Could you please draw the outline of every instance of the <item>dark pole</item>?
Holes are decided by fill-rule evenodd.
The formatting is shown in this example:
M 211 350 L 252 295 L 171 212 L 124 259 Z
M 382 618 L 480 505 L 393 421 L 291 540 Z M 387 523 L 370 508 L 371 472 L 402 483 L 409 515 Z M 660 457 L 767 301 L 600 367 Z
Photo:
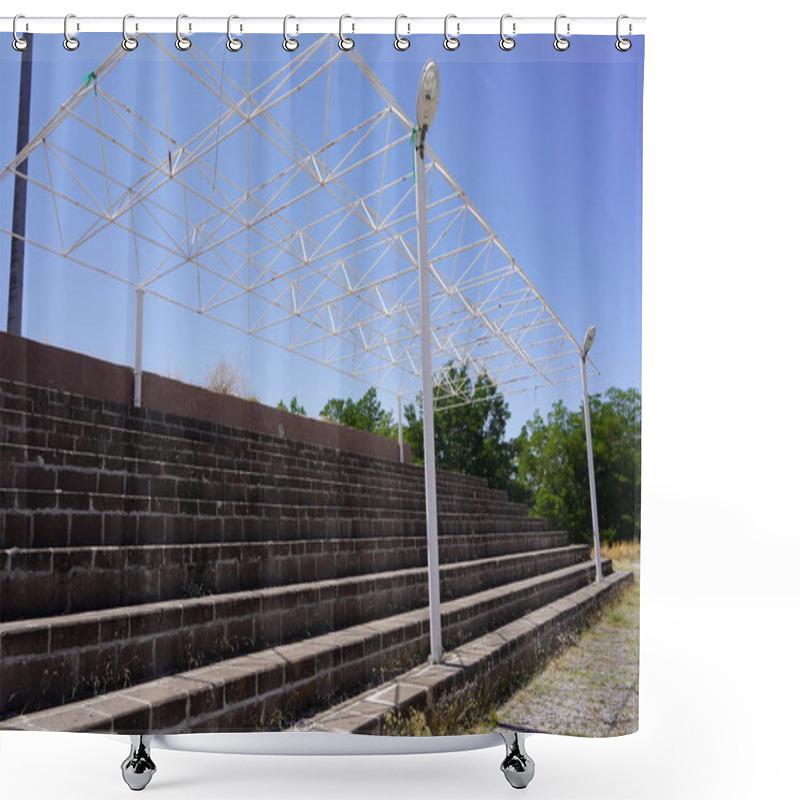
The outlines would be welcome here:
M 27 180 L 27 158 L 18 165 L 14 185 L 11 252 L 10 259 L 7 332 L 16 335 L 21 335 L 22 326 L 24 263 L 26 220 Z M 33 34 L 28 33 L 26 37 L 28 45 L 22 52 L 20 78 L 17 141 L 17 154 L 28 144 L 30 122 Z

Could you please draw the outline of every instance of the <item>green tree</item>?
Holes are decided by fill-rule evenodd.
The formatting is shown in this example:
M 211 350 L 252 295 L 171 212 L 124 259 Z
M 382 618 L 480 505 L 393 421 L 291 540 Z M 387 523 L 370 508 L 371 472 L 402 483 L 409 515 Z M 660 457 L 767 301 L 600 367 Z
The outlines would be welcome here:
M 306 409 L 299 402 L 296 396 L 293 395 L 287 408 L 287 406 L 282 399 L 278 403 L 278 408 L 285 411 L 295 414 L 306 415 Z
M 436 464 L 438 468 L 486 478 L 491 487 L 507 490 L 515 499 L 519 497 L 515 464 L 516 442 L 505 440 L 506 427 L 510 414 L 508 404 L 495 383 L 485 374 L 479 374 L 473 383 L 465 366 L 457 367 L 450 362 L 434 381 L 434 416 Z M 404 406 L 405 427 L 404 436 L 411 446 L 413 461 L 423 463 L 423 443 L 421 397 L 415 403 Z
M 533 514 L 547 517 L 553 526 L 568 530 L 576 540 L 591 541 L 592 531 L 583 409 L 571 411 L 559 400 L 544 419 L 538 411 L 524 427 L 517 440 L 518 478 L 528 494 Z M 603 540 L 640 538 L 641 464 L 641 397 L 636 389 L 611 388 L 603 395 L 591 395 L 589 402 L 592 424 L 594 458 L 600 530 Z
M 396 435 L 396 427 L 391 412 L 384 409 L 377 398 L 377 392 L 375 388 L 370 388 L 359 400 L 354 401 L 350 398 L 333 398 L 329 399 L 319 414 L 327 420 L 358 429 L 385 436 L 392 437 Z

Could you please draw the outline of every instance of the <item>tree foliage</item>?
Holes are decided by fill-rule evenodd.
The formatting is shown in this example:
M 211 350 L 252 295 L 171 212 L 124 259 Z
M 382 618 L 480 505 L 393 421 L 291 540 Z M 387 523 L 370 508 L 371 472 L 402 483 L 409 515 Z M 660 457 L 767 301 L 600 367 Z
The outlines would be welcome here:
M 296 396 L 292 396 L 289 405 L 287 406 L 282 399 L 278 403 L 278 408 L 285 411 L 295 414 L 306 415 L 306 411 L 303 405 L 300 404 Z
M 377 398 L 377 392 L 375 388 L 370 388 L 359 400 L 354 401 L 350 398 L 330 398 L 320 412 L 322 417 L 336 423 L 377 434 L 392 437 L 396 435 L 396 428 L 391 412 L 384 409 Z
M 591 541 L 592 531 L 585 430 L 583 410 L 571 411 L 559 400 L 544 420 L 537 410 L 518 438 L 518 476 L 529 497 L 533 513 L 547 517 L 554 527 L 568 530 L 578 540 Z M 636 389 L 611 388 L 603 395 L 591 395 L 590 404 L 599 525 L 603 540 L 640 538 L 641 464 L 641 397 Z
M 556 402 L 544 418 L 538 410 L 516 438 L 506 438 L 510 407 L 495 383 L 483 373 L 473 379 L 465 368 L 449 363 L 434 381 L 435 456 L 437 468 L 485 478 L 491 487 L 505 490 L 512 499 L 527 503 L 533 515 L 547 517 L 552 527 L 569 531 L 575 541 L 592 541 L 592 529 L 586 443 L 583 409 L 571 410 L 561 401 Z M 594 458 L 600 529 L 604 540 L 640 538 L 641 398 L 638 390 L 614 388 L 590 397 Z M 336 423 L 387 436 L 397 436 L 392 414 L 381 406 L 373 387 L 358 400 L 330 398 L 320 415 Z M 423 463 L 423 432 L 420 396 L 404 407 L 404 440 L 410 444 L 414 462 Z
M 505 489 L 516 497 L 515 460 L 516 443 L 505 439 L 506 427 L 510 414 L 508 404 L 495 383 L 486 374 L 480 374 L 473 383 L 465 366 L 457 367 L 450 363 L 434 382 L 434 406 L 435 450 L 437 468 L 454 471 L 486 478 L 491 487 Z M 421 395 L 415 404 L 407 404 L 404 409 L 406 424 L 405 438 L 410 443 L 413 461 L 420 463 L 424 461 Z

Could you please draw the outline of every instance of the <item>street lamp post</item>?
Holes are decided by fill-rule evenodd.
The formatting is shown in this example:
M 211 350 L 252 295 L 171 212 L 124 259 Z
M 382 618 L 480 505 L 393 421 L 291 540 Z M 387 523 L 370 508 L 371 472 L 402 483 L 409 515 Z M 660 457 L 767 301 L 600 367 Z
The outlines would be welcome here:
M 414 133 L 415 154 L 414 159 L 416 198 L 420 308 L 420 335 L 423 409 L 423 439 L 426 503 L 426 521 L 428 568 L 431 662 L 440 663 L 443 654 L 441 624 L 436 478 L 433 409 L 433 378 L 432 369 L 428 255 L 424 149 L 426 136 L 436 112 L 439 96 L 439 72 L 435 61 L 429 60 L 423 68 L 417 96 L 417 127 Z
M 588 389 L 587 386 L 586 361 L 588 353 L 592 346 L 596 335 L 596 329 L 594 325 L 589 325 L 580 353 L 581 359 L 581 372 L 586 436 L 591 509 L 595 558 L 596 582 L 602 582 L 602 565 L 600 551 L 600 540 L 595 479 L 593 457 L 593 451 Z

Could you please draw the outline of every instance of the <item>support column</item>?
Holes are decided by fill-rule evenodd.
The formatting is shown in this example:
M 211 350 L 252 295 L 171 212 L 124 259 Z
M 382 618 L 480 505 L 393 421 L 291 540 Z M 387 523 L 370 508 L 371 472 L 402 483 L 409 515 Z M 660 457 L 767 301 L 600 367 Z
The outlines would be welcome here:
M 135 345 L 134 382 L 134 406 L 139 409 L 142 404 L 142 351 L 144 290 L 140 287 L 136 291 Z
M 586 434 L 588 467 L 590 491 L 590 498 L 595 556 L 596 582 L 601 582 L 603 577 L 602 572 L 602 561 L 600 551 L 600 540 L 593 456 L 593 448 L 591 426 L 591 417 L 590 413 L 586 371 L 586 356 L 585 351 L 581 357 L 581 373 Z
M 398 393 L 397 398 L 398 430 L 398 436 L 399 458 L 400 463 L 404 462 L 403 426 L 402 415 L 402 395 Z
M 429 270 L 427 239 L 427 214 L 425 190 L 424 131 L 416 133 L 415 175 L 420 305 L 420 336 L 423 410 L 424 464 L 426 495 L 426 519 L 428 564 L 431 659 L 435 664 L 441 662 L 443 651 L 442 647 L 438 539 L 437 500 L 433 406 L 433 386 L 429 286 Z
M 14 181 L 10 259 L 7 322 L 7 332 L 18 336 L 22 333 L 25 238 L 26 233 L 27 175 L 28 164 L 26 158 L 18 166 Z M 33 34 L 27 33 L 26 38 L 28 43 L 21 56 L 16 153 L 22 152 L 29 140 L 32 70 Z

